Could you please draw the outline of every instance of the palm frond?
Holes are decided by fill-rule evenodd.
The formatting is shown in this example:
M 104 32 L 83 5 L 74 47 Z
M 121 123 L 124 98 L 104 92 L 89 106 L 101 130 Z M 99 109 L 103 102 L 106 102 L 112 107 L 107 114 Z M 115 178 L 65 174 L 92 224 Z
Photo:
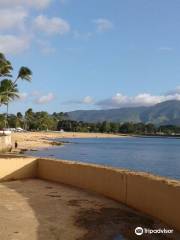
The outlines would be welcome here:
M 17 78 L 21 78 L 22 80 L 31 81 L 32 76 L 32 72 L 29 68 L 22 66 L 24 67 L 21 67 L 19 71 L 18 76 Z

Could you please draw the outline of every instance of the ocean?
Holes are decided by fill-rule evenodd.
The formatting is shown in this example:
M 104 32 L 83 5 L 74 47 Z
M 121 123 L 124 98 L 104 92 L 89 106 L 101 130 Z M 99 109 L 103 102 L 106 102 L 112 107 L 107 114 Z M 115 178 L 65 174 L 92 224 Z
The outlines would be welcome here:
M 126 137 L 124 138 L 112 138 L 72 139 L 56 139 L 56 141 L 65 142 L 70 142 L 63 146 L 55 147 L 48 149 L 43 149 L 39 151 L 35 152 L 27 152 L 28 156 L 29 155 L 44 157 L 50 157 L 60 159 L 71 160 L 83 162 L 92 163 L 114 167 L 119 168 L 123 168 L 131 170 L 140 171 L 151 173 L 157 175 L 168 177 L 172 179 L 180 179 L 180 139 L 172 138 L 160 138 Z

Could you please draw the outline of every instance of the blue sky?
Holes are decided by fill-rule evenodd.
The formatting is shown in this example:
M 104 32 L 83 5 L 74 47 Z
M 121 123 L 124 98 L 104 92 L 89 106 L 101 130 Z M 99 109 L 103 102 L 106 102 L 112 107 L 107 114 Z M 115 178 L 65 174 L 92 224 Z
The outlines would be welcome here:
M 33 80 L 31 84 L 25 83 L 19 83 L 22 98 L 9 106 L 11 112 L 24 111 L 31 106 L 35 111 L 44 110 L 51 112 L 68 111 L 78 109 L 96 109 L 132 106 L 149 106 L 164 101 L 174 99 L 180 100 L 180 13 L 180 1 L 176 0 L 92 0 L 12 0 L 0 0 L 0 50 L 6 53 L 8 57 L 13 63 L 16 71 L 22 65 L 29 66 L 33 72 Z

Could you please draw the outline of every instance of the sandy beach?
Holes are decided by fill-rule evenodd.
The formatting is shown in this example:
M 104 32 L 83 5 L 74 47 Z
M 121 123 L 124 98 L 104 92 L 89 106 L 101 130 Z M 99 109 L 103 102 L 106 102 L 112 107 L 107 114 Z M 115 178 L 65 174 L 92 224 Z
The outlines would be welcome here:
M 120 135 L 111 134 L 95 133 L 81 133 L 75 132 L 77 133 L 67 132 L 62 133 L 56 132 L 25 132 L 21 133 L 13 133 L 12 136 L 12 140 L 13 148 L 16 140 L 18 144 L 18 149 L 16 150 L 37 150 L 41 148 L 46 148 L 56 144 L 57 143 L 53 142 L 53 139 L 60 138 L 107 138 L 111 138 L 124 137 Z

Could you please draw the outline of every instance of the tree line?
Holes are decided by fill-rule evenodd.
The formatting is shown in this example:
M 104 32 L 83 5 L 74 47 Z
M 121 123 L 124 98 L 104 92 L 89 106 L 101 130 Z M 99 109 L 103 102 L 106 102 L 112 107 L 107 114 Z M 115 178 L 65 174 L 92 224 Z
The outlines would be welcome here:
M 169 125 L 163 126 L 156 126 L 150 123 L 146 124 L 142 123 L 137 123 L 127 122 L 123 123 L 119 122 L 109 122 L 107 121 L 95 123 L 90 123 L 79 121 L 74 121 L 69 118 L 68 114 L 63 112 L 50 114 L 44 111 L 38 112 L 34 112 L 31 108 L 26 111 L 24 115 L 20 112 L 16 114 L 9 114 L 7 117 L 6 114 L 0 114 L 0 128 L 4 128 L 6 125 L 5 123 L 7 119 L 10 128 L 17 128 L 19 127 L 29 131 L 40 131 L 47 130 L 58 131 L 63 130 L 69 132 L 85 132 L 114 133 L 118 134 L 119 133 L 123 134 L 152 135 L 167 135 L 180 134 L 180 126 Z

